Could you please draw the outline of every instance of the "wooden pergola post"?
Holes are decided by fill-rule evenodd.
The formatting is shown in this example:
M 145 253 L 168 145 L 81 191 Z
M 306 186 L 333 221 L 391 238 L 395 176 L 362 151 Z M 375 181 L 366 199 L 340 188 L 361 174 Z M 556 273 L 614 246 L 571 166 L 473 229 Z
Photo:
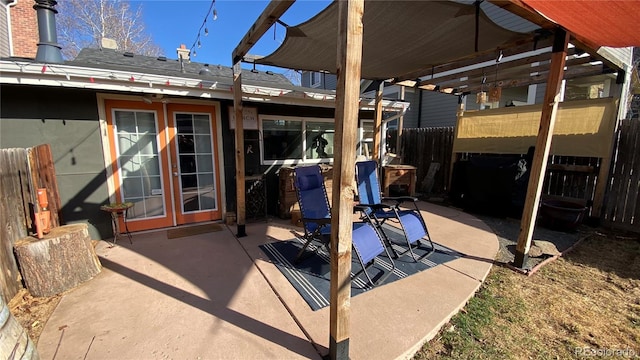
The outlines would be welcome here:
M 374 125 L 373 128 L 374 135 L 373 142 L 373 146 L 372 159 L 379 162 L 381 156 L 380 152 L 381 142 L 382 108 L 382 104 L 384 85 L 384 81 L 381 81 L 376 92 L 375 103 Z
M 234 101 L 235 123 L 236 127 L 235 132 L 236 169 L 237 225 L 237 236 L 240 237 L 246 236 L 245 221 L 246 212 L 245 189 L 245 164 L 244 141 L 244 127 L 242 105 L 242 91 L 241 68 L 241 62 L 243 58 L 251 48 L 260 38 L 296 0 L 281 0 L 270 2 L 262 13 L 234 50 L 232 54 L 233 72 L 233 87 Z
M 337 84 L 336 97 L 334 155 L 331 224 L 330 329 L 329 355 L 331 359 L 349 359 L 351 275 L 352 247 L 352 221 L 354 193 L 355 163 L 359 105 L 359 89 L 361 72 L 364 0 L 350 0 L 348 1 L 339 1 L 338 10 Z
M 522 217 L 520 232 L 517 244 L 514 265 L 519 268 L 524 268 L 527 260 L 538 211 L 539 202 L 545 174 L 558 107 L 569 39 L 569 35 L 564 29 L 556 29 L 552 51 L 551 62 L 542 109 L 539 131 L 536 142 L 532 165 Z
M 236 206 L 237 236 L 242 237 L 246 236 L 245 219 L 246 210 L 245 187 L 245 168 L 244 145 L 244 124 L 243 119 L 242 96 L 241 63 L 238 62 L 233 65 L 233 88 L 234 100 L 235 122 L 235 148 L 236 170 L 236 195 L 237 201 Z

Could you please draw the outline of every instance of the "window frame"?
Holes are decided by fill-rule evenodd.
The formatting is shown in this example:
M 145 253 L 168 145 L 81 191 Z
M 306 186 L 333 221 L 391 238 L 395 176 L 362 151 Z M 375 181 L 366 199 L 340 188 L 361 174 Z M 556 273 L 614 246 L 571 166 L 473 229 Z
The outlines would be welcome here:
M 321 75 L 323 75 L 319 72 L 313 72 L 313 71 L 309 73 L 310 75 L 309 83 L 311 88 L 316 88 L 320 87 L 322 83 L 322 79 Z

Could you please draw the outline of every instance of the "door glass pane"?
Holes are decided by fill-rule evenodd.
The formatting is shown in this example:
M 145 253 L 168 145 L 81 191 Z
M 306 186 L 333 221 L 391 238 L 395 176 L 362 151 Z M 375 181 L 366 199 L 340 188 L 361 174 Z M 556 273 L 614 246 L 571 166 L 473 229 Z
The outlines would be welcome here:
M 213 160 L 211 155 L 197 155 L 197 167 L 198 173 L 209 172 L 213 172 L 213 164 L 212 162 Z
M 140 111 L 125 111 L 115 110 L 114 114 L 117 143 L 118 166 L 120 171 L 122 201 L 134 203 L 134 207 L 129 210 L 128 215 L 129 219 L 140 219 L 165 215 L 163 196 L 163 186 L 160 175 L 160 164 L 159 149 L 157 139 L 158 132 L 154 112 Z
M 176 131 L 180 177 L 180 189 L 183 213 L 217 209 L 217 204 L 215 184 L 215 167 L 213 155 L 213 145 L 211 129 L 211 120 L 209 115 L 180 113 L 175 115 L 177 127 Z
M 207 153 L 207 154 L 211 153 L 211 139 L 210 135 L 199 135 L 195 136 L 195 147 L 197 152 L 200 153 Z

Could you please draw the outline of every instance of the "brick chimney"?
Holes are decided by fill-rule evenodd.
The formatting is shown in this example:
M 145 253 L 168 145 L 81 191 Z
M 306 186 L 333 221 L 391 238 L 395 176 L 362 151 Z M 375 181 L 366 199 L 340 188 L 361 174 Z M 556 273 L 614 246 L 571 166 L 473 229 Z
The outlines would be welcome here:
M 186 45 L 182 44 L 181 44 L 179 48 L 177 50 L 178 60 L 182 59 L 184 61 L 189 61 L 190 59 L 190 50 L 186 48 Z
M 23 0 L 19 0 L 9 7 L 9 11 L 11 22 L 11 34 L 12 50 L 10 56 L 29 58 L 35 58 L 37 52 L 38 34 L 38 30 L 37 15 L 33 8 L 33 1 Z

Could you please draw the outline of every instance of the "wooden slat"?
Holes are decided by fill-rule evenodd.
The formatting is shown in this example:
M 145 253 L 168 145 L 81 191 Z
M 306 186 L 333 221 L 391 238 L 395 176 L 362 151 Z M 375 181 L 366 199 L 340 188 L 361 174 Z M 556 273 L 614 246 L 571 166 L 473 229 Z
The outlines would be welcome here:
M 31 199 L 33 204 L 37 204 L 36 192 L 37 188 L 46 188 L 51 218 L 51 227 L 58 227 L 63 223 L 61 211 L 62 207 L 58 189 L 57 178 L 51 148 L 49 144 L 44 144 L 28 149 L 31 177 L 33 186 L 31 190 Z
M 516 248 L 516 255 L 514 263 L 516 267 L 523 268 L 525 264 L 529 250 L 535 224 L 547 160 L 549 154 L 558 105 L 563 72 L 565 62 L 569 36 L 565 31 L 558 29 L 556 32 L 551 63 L 552 65 L 542 107 L 540 127 L 536 142 L 529 183 L 522 217 L 520 234 Z
M 626 191 L 624 211 L 623 213 L 622 222 L 629 224 L 633 223 L 633 218 L 636 208 L 636 200 L 638 197 L 638 184 L 640 177 L 638 170 L 640 167 L 640 155 L 638 151 L 637 145 L 640 140 L 640 131 L 635 131 L 630 134 L 631 140 L 629 143 L 631 150 L 629 153 L 629 159 L 627 163 L 628 167 L 631 171 L 627 171 L 625 174 L 625 179 Z
M 28 235 L 26 220 L 29 216 L 28 211 L 28 203 L 25 208 L 23 201 L 23 189 L 29 186 L 28 181 L 27 154 L 26 149 L 1 149 L 0 154 L 0 189 L 1 193 L 0 206 L 0 216 L 3 225 L 0 229 L 0 294 L 8 303 L 22 287 L 19 270 L 14 255 L 13 246 L 17 240 Z
M 244 36 L 232 53 L 232 64 L 239 63 L 251 48 L 272 25 L 280 18 L 295 1 L 295 0 L 275 0 L 270 2 L 262 13 Z
M 579 165 L 559 164 L 549 164 L 547 167 L 548 170 L 561 171 L 574 172 L 589 173 L 593 173 L 595 172 L 595 168 L 594 166 L 586 165 Z
M 349 359 L 350 317 L 350 294 L 352 249 L 352 217 L 354 193 L 355 162 L 357 138 L 359 90 L 361 72 L 364 0 L 351 0 L 349 1 L 340 1 L 338 5 L 338 34 L 337 63 L 336 118 L 334 164 L 332 202 L 330 306 L 330 330 L 329 353 L 331 359 Z

